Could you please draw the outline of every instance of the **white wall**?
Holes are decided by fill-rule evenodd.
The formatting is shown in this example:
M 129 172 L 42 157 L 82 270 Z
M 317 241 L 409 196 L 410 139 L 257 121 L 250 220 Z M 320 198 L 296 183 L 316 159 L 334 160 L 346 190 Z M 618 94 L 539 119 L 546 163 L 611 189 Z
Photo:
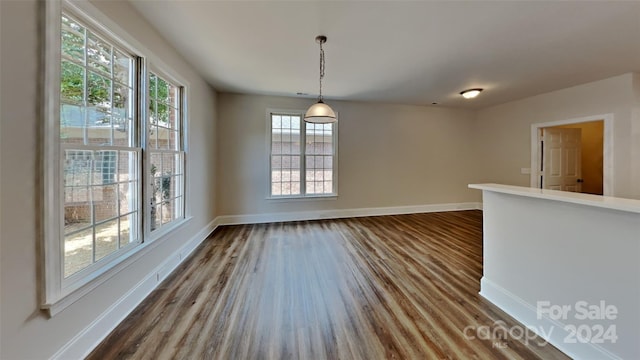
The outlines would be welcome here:
M 188 180 L 191 191 L 191 209 L 194 217 L 186 226 L 175 232 L 151 252 L 51 319 L 39 310 L 39 298 L 38 273 L 40 264 L 37 250 L 40 239 L 41 207 L 39 148 L 41 143 L 40 132 L 43 122 L 39 114 L 41 81 L 38 65 L 40 52 L 38 5 L 35 0 L 0 1 L 1 13 L 1 104 L 0 159 L 2 170 L 0 182 L 1 189 L 0 210 L 2 214 L 0 229 L 0 359 L 48 359 L 168 257 L 175 254 L 180 245 L 206 227 L 215 217 L 215 134 L 216 115 L 215 92 L 187 65 L 185 61 L 152 30 L 128 3 L 99 1 L 96 5 L 188 81 L 191 87 L 189 102 L 189 164 L 191 175 Z
M 334 200 L 279 201 L 267 200 L 269 179 L 268 166 L 268 127 L 266 112 L 267 108 L 305 110 L 315 100 L 293 98 L 221 93 L 218 98 L 219 109 L 218 142 L 218 213 L 222 215 L 239 215 L 341 209 L 352 209 L 452 203 L 476 202 L 480 198 L 478 193 L 465 187 L 474 179 L 473 112 L 432 107 L 329 101 L 330 105 L 339 113 L 338 129 L 338 198 Z
M 640 359 L 640 307 L 640 264 L 637 259 L 640 252 L 640 213 L 608 209 L 596 206 L 571 203 L 577 197 L 567 197 L 567 202 L 555 200 L 562 196 L 555 196 L 550 200 L 514 195 L 491 191 L 483 191 L 484 209 L 483 277 L 481 283 L 481 294 L 525 325 L 536 329 L 562 351 L 577 359 Z M 582 301 L 595 306 L 601 302 L 617 308 L 618 313 L 615 319 L 596 316 L 590 319 L 581 319 L 576 304 Z M 537 317 L 538 301 L 558 306 L 571 306 L 564 317 Z M 572 342 L 570 325 L 581 328 L 578 333 L 590 341 L 586 343 Z M 609 337 L 602 337 L 599 327 L 615 329 L 616 341 Z M 625 203 L 623 208 L 638 208 L 638 204 Z
M 478 182 L 489 182 L 525 186 L 529 186 L 529 175 L 520 175 L 520 168 L 530 168 L 531 137 L 531 124 L 606 114 L 613 114 L 614 118 L 614 196 L 640 199 L 640 75 L 629 73 L 623 75 L 548 93 L 496 106 L 478 111 L 475 125 L 476 147 L 478 159 L 484 166 L 480 168 Z

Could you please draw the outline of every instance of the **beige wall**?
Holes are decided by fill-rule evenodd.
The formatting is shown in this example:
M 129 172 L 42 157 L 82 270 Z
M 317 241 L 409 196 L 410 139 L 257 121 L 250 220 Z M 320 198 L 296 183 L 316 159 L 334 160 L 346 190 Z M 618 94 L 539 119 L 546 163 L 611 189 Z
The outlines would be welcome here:
M 614 141 L 613 155 L 614 163 L 613 196 L 640 199 L 640 120 L 638 75 L 630 73 L 594 82 L 507 103 L 478 111 L 475 127 L 477 154 L 483 165 L 479 171 L 478 182 L 493 182 L 513 185 L 530 186 L 530 177 L 520 173 L 520 168 L 530 168 L 531 150 L 531 124 L 579 118 L 607 114 L 613 114 L 613 131 Z
M 314 101 L 305 99 L 251 95 L 219 94 L 218 157 L 218 214 L 223 215 L 257 214 L 317 210 L 367 208 L 469 202 L 479 201 L 479 194 L 466 186 L 474 179 L 473 112 L 430 107 L 330 101 L 330 105 L 339 112 L 338 133 L 338 198 L 334 200 L 279 201 L 267 200 L 269 179 L 268 168 L 268 126 L 266 115 L 266 108 L 304 110 Z
M 582 192 L 599 195 L 603 195 L 603 143 L 604 121 L 591 121 L 587 122 L 558 126 L 556 128 L 572 128 L 581 130 L 581 163 L 582 177 L 584 181 L 582 184 Z
M 0 1 L 1 25 L 1 79 L 0 166 L 2 170 L 0 182 L 0 211 L 2 215 L 0 227 L 0 359 L 45 359 L 50 357 L 112 305 L 165 259 L 176 252 L 180 245 L 206 226 L 215 216 L 215 142 L 215 92 L 186 64 L 184 60 L 151 29 L 128 3 L 99 1 L 96 5 L 152 51 L 190 83 L 188 133 L 191 209 L 194 218 L 184 227 L 172 233 L 168 240 L 50 320 L 39 310 L 38 261 L 39 228 L 41 221 L 40 210 L 42 203 L 39 180 L 40 165 L 39 158 L 40 145 L 39 130 L 43 127 L 39 112 L 40 74 L 38 70 L 40 40 L 38 36 L 38 7 L 35 0 L 16 1 Z

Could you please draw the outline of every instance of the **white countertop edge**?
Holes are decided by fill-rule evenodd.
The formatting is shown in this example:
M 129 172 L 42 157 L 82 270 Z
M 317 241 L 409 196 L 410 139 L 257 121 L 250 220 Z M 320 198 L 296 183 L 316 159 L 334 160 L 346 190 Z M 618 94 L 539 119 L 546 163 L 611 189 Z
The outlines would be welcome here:
M 469 188 L 521 196 L 551 200 L 584 205 L 616 210 L 629 212 L 640 213 L 640 200 L 629 199 L 595 195 L 544 189 L 498 184 L 488 183 L 483 184 L 468 184 Z

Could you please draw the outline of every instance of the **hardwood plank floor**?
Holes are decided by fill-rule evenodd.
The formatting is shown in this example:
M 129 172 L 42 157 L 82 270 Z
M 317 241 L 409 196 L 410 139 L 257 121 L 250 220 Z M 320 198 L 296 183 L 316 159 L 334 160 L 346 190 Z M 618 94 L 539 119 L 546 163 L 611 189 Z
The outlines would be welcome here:
M 514 326 L 525 328 L 479 296 L 479 281 L 482 275 L 482 213 L 478 211 L 455 212 L 232 226 L 221 227 L 93 351 L 89 359 L 536 359 L 567 359 L 565 355 L 550 345 L 540 346 L 542 339 L 520 340 L 506 333 Z M 477 331 L 482 325 L 495 334 L 496 338 L 480 339 L 487 332 Z

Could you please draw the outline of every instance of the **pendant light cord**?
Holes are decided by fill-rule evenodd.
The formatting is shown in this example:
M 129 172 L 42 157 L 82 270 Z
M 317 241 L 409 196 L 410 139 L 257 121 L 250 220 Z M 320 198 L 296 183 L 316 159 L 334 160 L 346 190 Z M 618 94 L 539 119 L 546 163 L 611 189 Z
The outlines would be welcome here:
M 323 103 L 322 87 L 322 83 L 325 73 L 325 56 L 323 48 L 323 42 L 325 41 L 320 41 L 320 64 L 319 91 L 319 101 Z

